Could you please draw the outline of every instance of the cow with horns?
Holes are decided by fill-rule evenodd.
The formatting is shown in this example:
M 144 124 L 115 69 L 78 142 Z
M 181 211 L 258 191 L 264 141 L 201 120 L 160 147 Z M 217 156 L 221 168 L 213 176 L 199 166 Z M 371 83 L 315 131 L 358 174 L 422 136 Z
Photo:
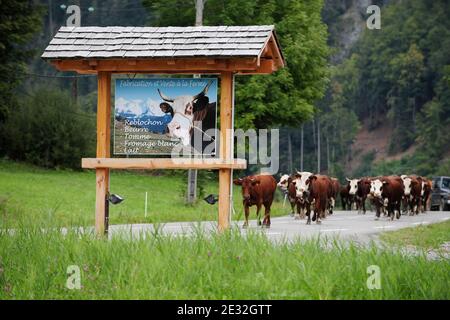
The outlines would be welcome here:
M 209 118 L 215 119 L 214 112 L 210 112 L 216 104 L 209 104 L 209 98 L 206 96 L 209 88 L 212 83 L 210 80 L 201 92 L 193 96 L 188 95 L 184 95 L 176 97 L 168 97 L 158 89 L 158 92 L 162 99 L 170 105 L 173 116 L 171 121 L 167 125 L 169 137 L 179 138 L 183 146 L 188 146 L 191 142 L 192 132 L 195 127 L 194 124 L 197 121 L 203 121 L 208 118 L 208 121 L 211 122 Z M 206 127 L 204 123 L 202 127 Z

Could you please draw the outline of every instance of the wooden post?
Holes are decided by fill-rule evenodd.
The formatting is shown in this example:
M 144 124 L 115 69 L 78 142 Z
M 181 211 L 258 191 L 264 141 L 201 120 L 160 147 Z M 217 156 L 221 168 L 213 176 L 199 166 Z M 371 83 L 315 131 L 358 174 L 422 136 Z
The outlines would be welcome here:
M 97 115 L 97 158 L 110 158 L 110 132 L 111 110 L 110 104 L 111 94 L 111 76 L 110 72 L 98 72 L 98 92 Z M 96 207 L 95 230 L 97 235 L 102 235 L 106 233 L 108 228 L 107 219 L 107 207 L 106 198 L 109 192 L 109 168 L 96 168 Z
M 232 132 L 233 125 L 232 120 L 233 94 L 233 76 L 232 72 L 226 72 L 221 74 L 221 82 L 220 91 L 221 95 L 220 100 L 220 158 L 230 160 L 233 158 L 232 141 L 233 137 Z M 218 225 L 219 231 L 223 231 L 229 228 L 230 224 L 230 219 L 231 183 L 231 177 L 232 169 L 219 169 L 219 210 Z

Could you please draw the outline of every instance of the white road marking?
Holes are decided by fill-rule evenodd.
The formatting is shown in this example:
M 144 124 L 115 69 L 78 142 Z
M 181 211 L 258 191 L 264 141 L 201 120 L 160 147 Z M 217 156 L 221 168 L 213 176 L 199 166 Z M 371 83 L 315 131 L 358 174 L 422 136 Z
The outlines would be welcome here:
M 378 229 L 392 228 L 396 228 L 393 226 L 378 226 L 373 228 Z
M 411 224 L 414 225 L 419 225 L 426 224 L 430 224 L 430 222 L 426 221 L 422 222 L 416 222 Z

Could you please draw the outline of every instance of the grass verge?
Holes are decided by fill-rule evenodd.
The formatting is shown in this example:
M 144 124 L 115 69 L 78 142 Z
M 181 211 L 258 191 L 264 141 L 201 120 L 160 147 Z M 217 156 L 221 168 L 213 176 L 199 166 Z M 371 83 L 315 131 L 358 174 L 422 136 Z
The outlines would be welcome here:
M 90 235 L 69 232 L 66 236 L 54 229 L 29 228 L 23 227 L 11 232 L 0 231 L 0 300 L 7 299 L 327 299 L 450 299 L 450 277 L 448 261 L 429 261 L 423 256 L 405 256 L 375 247 L 359 248 L 353 245 L 345 246 L 336 241 L 326 246 L 319 240 L 273 244 L 263 235 L 255 233 L 244 237 L 236 229 L 222 235 L 198 233 L 190 237 L 169 237 L 154 233 L 132 241 L 117 236 L 109 240 L 97 239 Z M 381 274 L 381 290 L 371 290 L 367 288 L 368 273 L 367 268 L 372 265 L 379 265 Z M 66 287 L 68 268 L 74 265 L 79 267 L 81 288 L 71 290 Z
M 450 242 L 450 220 L 444 222 L 428 225 L 422 225 L 415 227 L 407 228 L 395 231 L 387 232 L 380 235 L 380 239 L 384 242 L 392 245 L 405 246 L 410 245 L 426 249 L 437 249 L 445 242 Z

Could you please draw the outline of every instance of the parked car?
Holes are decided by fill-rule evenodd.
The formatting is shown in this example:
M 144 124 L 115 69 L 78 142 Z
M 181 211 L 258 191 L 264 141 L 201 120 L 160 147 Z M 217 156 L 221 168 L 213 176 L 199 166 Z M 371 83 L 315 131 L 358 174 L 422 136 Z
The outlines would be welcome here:
M 442 211 L 446 211 L 450 210 L 450 177 L 444 176 L 441 176 L 433 178 L 433 183 L 432 187 L 433 187 L 431 195 L 431 210 L 436 209 Z

